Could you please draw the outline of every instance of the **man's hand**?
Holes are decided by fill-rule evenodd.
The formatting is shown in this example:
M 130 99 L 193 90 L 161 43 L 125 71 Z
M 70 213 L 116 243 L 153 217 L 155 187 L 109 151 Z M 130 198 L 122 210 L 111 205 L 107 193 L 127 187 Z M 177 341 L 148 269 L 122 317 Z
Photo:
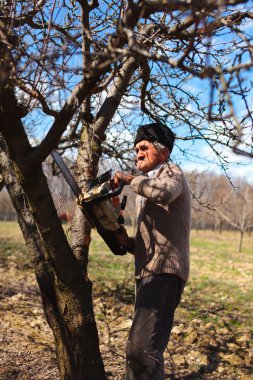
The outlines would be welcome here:
M 127 248 L 128 252 L 132 253 L 132 252 L 134 248 L 134 239 L 133 237 L 129 237 L 125 228 L 121 225 L 119 230 L 117 232 L 115 236 L 121 246 L 125 246 Z
M 118 187 L 120 182 L 123 181 L 125 185 L 130 185 L 131 182 L 134 177 L 134 176 L 122 173 L 123 172 L 116 172 L 112 179 L 114 187 Z

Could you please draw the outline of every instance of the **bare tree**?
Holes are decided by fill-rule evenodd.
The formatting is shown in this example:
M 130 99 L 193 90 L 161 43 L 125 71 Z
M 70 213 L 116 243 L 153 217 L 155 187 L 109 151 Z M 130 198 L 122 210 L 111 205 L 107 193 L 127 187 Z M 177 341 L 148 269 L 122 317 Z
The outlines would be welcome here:
M 59 370 L 62 379 L 105 379 L 104 369 L 99 350 L 98 337 L 92 306 L 91 284 L 87 271 L 90 228 L 79 208 L 76 208 L 73 222 L 71 247 L 67 240 L 57 214 L 42 166 L 52 149 L 58 147 L 60 151 L 78 148 L 75 175 L 81 188 L 85 189 L 88 181 L 96 176 L 101 153 L 119 158 L 119 152 L 123 146 L 123 163 L 129 160 L 129 147 L 125 142 L 131 140 L 133 120 L 159 120 L 175 126 L 179 141 L 205 140 L 224 164 L 227 158 L 221 155 L 221 146 L 231 147 L 235 152 L 252 157 L 251 133 L 252 119 L 249 105 L 252 86 L 246 72 L 252 68 L 252 40 L 247 22 L 252 19 L 251 9 L 245 5 L 246 1 L 234 0 L 208 0 L 198 1 L 180 0 L 164 2 L 149 0 L 103 2 L 100 6 L 98 1 L 74 0 L 60 2 L 41 0 L 37 1 L 1 0 L 0 5 L 0 68 L 1 172 L 17 212 L 20 225 L 35 267 L 47 320 L 54 333 Z M 200 80 L 208 89 L 208 96 L 197 88 Z M 238 113 L 233 105 L 234 100 L 242 105 Z M 109 137 L 109 126 L 113 119 L 114 124 Z M 125 132 L 124 140 L 119 138 Z
M 240 232 L 240 236 L 238 246 L 238 252 L 241 252 L 242 250 L 243 239 L 245 232 L 249 231 L 253 226 L 253 211 L 252 207 L 253 197 L 253 187 L 245 183 L 241 182 L 236 189 L 230 190 L 224 199 L 221 207 L 217 208 L 216 211 L 220 216 L 224 220 L 232 227 Z
M 189 182 L 191 187 L 192 199 L 192 228 L 199 229 L 212 229 L 221 231 L 222 225 L 222 219 L 216 210 L 222 204 L 223 196 L 225 196 L 230 189 L 231 186 L 226 176 L 224 175 L 218 175 L 211 172 L 201 172 L 196 171 L 188 173 Z

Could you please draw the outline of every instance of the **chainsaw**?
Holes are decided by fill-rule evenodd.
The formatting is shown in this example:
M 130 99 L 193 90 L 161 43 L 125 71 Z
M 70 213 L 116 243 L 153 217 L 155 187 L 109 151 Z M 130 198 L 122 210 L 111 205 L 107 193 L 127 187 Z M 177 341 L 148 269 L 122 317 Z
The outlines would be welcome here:
M 112 170 L 107 171 L 95 179 L 89 182 L 87 191 L 82 192 L 76 181 L 58 152 L 54 150 L 51 155 L 77 199 L 77 202 L 80 206 L 88 222 L 92 228 L 96 229 L 99 234 L 113 253 L 116 255 L 123 255 L 127 253 L 127 247 L 120 244 L 117 238 L 120 234 L 124 233 L 124 219 L 122 213 L 126 205 L 127 197 L 123 196 L 121 204 L 118 196 L 122 191 L 125 184 L 121 181 L 115 190 L 112 186 L 112 179 L 111 181 Z

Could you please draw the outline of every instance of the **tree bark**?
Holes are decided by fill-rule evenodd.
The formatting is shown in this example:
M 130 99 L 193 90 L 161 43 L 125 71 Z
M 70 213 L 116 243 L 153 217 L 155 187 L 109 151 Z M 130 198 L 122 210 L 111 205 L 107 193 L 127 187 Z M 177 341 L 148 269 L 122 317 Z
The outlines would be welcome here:
M 41 164 L 34 167 L 32 162 L 27 162 L 26 156 L 32 149 L 28 141 L 20 118 L 18 114 L 18 109 L 13 89 L 6 88 L 0 92 L 0 104 L 1 130 L 7 143 L 11 159 L 8 164 L 14 163 L 12 174 L 8 168 L 7 162 L 2 154 L 1 160 L 4 176 L 12 178 L 15 172 L 16 181 L 16 189 L 7 186 L 18 214 L 19 221 L 28 249 L 32 255 L 37 279 L 42 293 L 44 311 L 55 338 L 57 359 L 61 379 L 76 380 L 105 380 L 104 368 L 99 349 L 98 335 L 92 305 L 92 285 L 73 253 L 70 247 L 59 219 L 43 172 Z M 22 201 L 27 207 L 21 208 Z

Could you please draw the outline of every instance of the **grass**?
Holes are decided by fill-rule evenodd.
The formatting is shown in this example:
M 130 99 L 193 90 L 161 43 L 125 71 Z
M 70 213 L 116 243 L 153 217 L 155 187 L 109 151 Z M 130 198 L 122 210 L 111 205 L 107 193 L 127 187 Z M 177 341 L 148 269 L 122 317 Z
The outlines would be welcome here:
M 106 245 L 96 233 L 92 231 L 92 240 L 90 248 L 90 258 L 89 262 L 90 274 L 94 280 L 99 280 L 104 281 L 108 279 L 112 281 L 122 281 L 127 277 L 132 275 L 133 271 L 133 261 L 131 255 L 120 256 L 116 256 L 111 253 L 108 249 Z
M 191 236 L 191 270 L 190 283 L 196 287 L 205 288 L 209 285 L 214 286 L 218 284 L 223 288 L 229 287 L 231 292 L 237 289 L 244 293 L 250 292 L 253 275 L 253 236 L 245 235 L 242 253 L 237 253 L 237 244 L 239 237 L 239 233 L 226 231 L 221 233 L 210 231 L 192 231 Z M 94 281 L 105 281 L 120 282 L 132 277 L 133 271 L 133 257 L 130 255 L 120 257 L 112 255 L 105 244 L 94 231 L 90 248 L 89 271 L 90 275 Z M 9 257 L 13 259 L 29 261 L 28 256 L 21 232 L 16 222 L 6 222 L 0 221 L 0 248 L 1 258 L 5 259 Z M 235 289 L 230 288 L 232 283 Z
M 253 277 L 253 237 L 246 234 L 244 240 L 242 253 L 237 253 L 237 245 L 239 237 L 239 233 L 225 231 L 221 233 L 210 231 L 192 231 L 191 236 L 191 272 L 190 279 L 186 288 L 184 298 L 191 298 L 191 309 L 197 309 L 209 306 L 211 304 L 237 305 L 235 307 L 242 310 L 245 317 L 249 324 L 251 319 L 249 315 L 248 309 L 252 307 L 253 293 L 252 281 Z M 114 290 L 121 286 L 126 289 L 128 293 L 134 289 L 133 270 L 133 257 L 130 255 L 120 257 L 112 255 L 103 241 L 93 232 L 90 250 L 89 265 L 89 275 L 95 287 Z M 26 248 L 19 228 L 16 222 L 0 222 L 0 251 L 1 259 L 14 261 L 25 269 L 30 269 L 29 256 L 26 252 Z
M 0 256 L 1 260 L 8 261 L 12 261 L 16 263 L 20 267 L 24 269 L 32 268 L 30 262 L 26 247 L 23 239 L 21 231 L 17 223 L 13 221 L 7 222 L 0 221 Z
M 198 310 L 202 310 L 211 306 L 216 307 L 223 307 L 223 317 L 230 319 L 231 326 L 242 325 L 242 323 L 252 328 L 253 290 L 252 286 L 253 274 L 253 237 L 247 234 L 244 239 L 243 252 L 237 253 L 237 245 L 240 233 L 229 231 L 222 232 L 221 234 L 209 231 L 192 231 L 191 236 L 191 274 L 189 282 L 186 288 L 186 299 L 191 298 L 191 306 L 193 313 L 198 314 Z M 192 298 L 190 294 L 198 296 Z M 215 314 L 211 318 L 216 319 Z

